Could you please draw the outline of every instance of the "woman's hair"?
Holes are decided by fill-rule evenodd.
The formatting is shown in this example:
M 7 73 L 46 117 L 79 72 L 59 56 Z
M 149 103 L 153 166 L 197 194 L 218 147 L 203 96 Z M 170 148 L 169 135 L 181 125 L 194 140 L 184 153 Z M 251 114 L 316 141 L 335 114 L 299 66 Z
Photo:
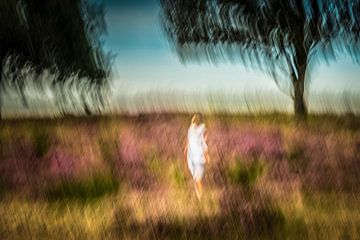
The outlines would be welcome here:
M 199 124 L 203 123 L 203 118 L 201 113 L 197 113 L 193 115 L 191 122 L 192 124 L 195 123 L 197 125 L 201 125 Z

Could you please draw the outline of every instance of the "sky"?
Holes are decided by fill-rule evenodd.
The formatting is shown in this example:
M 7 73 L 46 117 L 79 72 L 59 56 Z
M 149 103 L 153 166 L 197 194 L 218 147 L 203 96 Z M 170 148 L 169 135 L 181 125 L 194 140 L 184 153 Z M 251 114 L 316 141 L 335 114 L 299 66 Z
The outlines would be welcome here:
M 158 0 L 105 0 L 108 34 L 105 39 L 105 48 L 116 55 L 112 75 L 112 89 L 109 100 L 111 111 L 134 112 L 161 110 L 202 111 L 212 110 L 242 112 L 262 110 L 293 112 L 293 106 L 292 99 L 278 89 L 275 83 L 270 77 L 258 70 L 238 64 L 222 63 L 216 66 L 205 63 L 181 63 L 162 31 L 159 18 L 160 8 Z M 347 56 L 340 56 L 337 61 L 329 64 L 319 63 L 311 65 L 310 78 L 307 95 L 307 99 L 310 112 L 332 111 L 336 112 L 344 110 L 343 105 L 350 107 L 355 112 L 360 113 L 360 101 L 358 96 L 360 92 L 360 66 L 355 64 Z M 42 95 L 37 95 L 37 105 L 44 109 L 45 103 L 41 104 Z M 14 108 L 14 101 L 7 105 L 5 100 L 5 112 Z M 344 104 L 344 91 L 351 93 Z M 46 105 L 51 109 L 55 107 Z
M 164 34 L 161 29 L 159 17 L 160 7 L 157 0 L 139 1 L 111 1 L 107 0 L 108 11 L 106 17 L 108 25 L 108 36 L 106 44 L 106 48 L 117 54 L 115 66 L 119 86 L 137 91 L 166 88 L 185 90 L 192 90 L 196 89 L 200 90 L 225 88 L 226 89 L 234 89 L 234 87 L 243 87 L 258 79 L 264 79 L 263 74 L 253 71 L 247 71 L 240 65 L 234 65 L 224 64 L 220 66 L 213 66 L 206 63 L 198 64 L 189 64 L 183 65 L 178 59 L 168 42 Z M 240 81 L 245 78 L 249 82 Z
M 270 93 L 282 103 L 281 111 L 292 111 L 292 101 L 290 97 L 282 93 L 270 77 L 258 70 L 247 68 L 240 64 L 223 63 L 217 66 L 206 63 L 192 63 L 182 64 L 171 47 L 162 31 L 159 18 L 160 6 L 158 0 L 142 0 L 138 1 L 128 0 L 117 1 L 113 0 L 106 0 L 107 12 L 106 18 L 108 26 L 108 33 L 106 48 L 117 54 L 115 65 L 114 88 L 114 104 L 121 104 L 124 94 L 129 102 L 133 93 L 140 93 L 144 91 L 160 92 L 165 91 L 202 93 L 210 95 L 215 92 L 231 96 L 235 95 L 242 96 L 247 95 L 254 99 L 254 105 L 264 105 L 268 108 L 266 99 L 262 103 L 256 104 L 256 98 L 265 93 Z M 360 67 L 352 62 L 350 58 L 343 56 L 336 62 L 328 64 L 322 63 L 314 64 L 311 73 L 311 80 L 309 86 L 309 95 L 321 92 L 341 95 L 343 91 L 360 93 Z M 200 106 L 208 104 L 208 98 L 197 97 Z M 320 107 L 310 101 L 311 96 L 309 96 L 309 108 L 315 110 Z M 238 101 L 238 105 L 244 105 L 242 100 L 233 100 Z

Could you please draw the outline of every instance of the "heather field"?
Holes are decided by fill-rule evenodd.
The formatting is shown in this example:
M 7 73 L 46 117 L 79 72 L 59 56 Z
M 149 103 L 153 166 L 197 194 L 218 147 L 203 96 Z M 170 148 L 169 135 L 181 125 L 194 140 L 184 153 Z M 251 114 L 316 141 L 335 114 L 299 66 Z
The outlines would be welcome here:
M 360 118 L 353 116 L 309 116 L 307 122 L 295 122 L 292 116 L 282 115 L 234 116 L 208 115 L 205 120 L 209 136 L 210 162 L 206 167 L 203 198 L 199 201 L 196 196 L 183 152 L 187 130 L 192 115 L 161 114 L 132 117 L 113 117 L 69 118 L 44 120 L 8 120 L 0 122 L 0 239 L 360 239 Z

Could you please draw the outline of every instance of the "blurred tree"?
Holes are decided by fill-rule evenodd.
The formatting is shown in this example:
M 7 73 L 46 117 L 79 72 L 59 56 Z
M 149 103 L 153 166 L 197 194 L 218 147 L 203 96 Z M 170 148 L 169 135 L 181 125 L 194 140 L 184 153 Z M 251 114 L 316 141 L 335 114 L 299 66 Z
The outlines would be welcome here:
M 55 76 L 51 85 L 59 95 L 70 100 L 69 104 L 73 104 L 71 99 L 74 89 L 81 95 L 85 94 L 90 97 L 82 97 L 80 98 L 103 107 L 104 102 L 102 94 L 108 84 L 107 79 L 110 69 L 111 55 L 103 52 L 103 37 L 106 32 L 106 24 L 104 18 L 104 3 L 91 3 L 84 0 L 0 0 L 0 108 L 0 113 L 2 106 L 2 97 L 7 89 L 14 88 L 21 94 L 23 103 L 27 106 L 27 99 L 24 91 L 26 80 L 30 72 L 33 76 L 34 85 L 41 87 L 51 78 L 43 80 L 40 76 L 46 69 Z M 88 110 L 88 103 L 83 102 L 83 106 Z
M 284 78 L 287 85 L 286 93 L 290 95 L 294 102 L 294 109 L 296 117 L 304 118 L 308 112 L 304 98 L 305 80 L 309 62 L 314 55 L 326 60 L 331 59 L 336 60 L 336 52 L 350 54 L 358 63 L 360 24 L 360 1 L 356 0 L 263 0 L 161 0 L 162 11 L 161 16 L 164 29 L 169 39 L 174 45 L 181 60 L 206 60 L 212 63 L 225 60 L 238 61 L 257 67 L 271 75 L 280 89 L 284 91 Z

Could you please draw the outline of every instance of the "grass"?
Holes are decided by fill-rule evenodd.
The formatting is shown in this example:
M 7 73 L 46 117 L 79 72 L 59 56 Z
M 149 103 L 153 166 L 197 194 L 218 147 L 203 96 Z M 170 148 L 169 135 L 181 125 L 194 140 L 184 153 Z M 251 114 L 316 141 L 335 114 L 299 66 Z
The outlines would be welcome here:
M 186 185 L 186 180 L 183 169 L 178 165 L 173 165 L 171 169 L 171 177 L 173 180 L 176 186 L 180 188 L 184 188 Z
M 254 186 L 259 178 L 260 178 L 264 171 L 264 166 L 259 160 L 255 160 L 251 162 L 248 166 L 242 163 L 241 160 L 237 159 L 235 163 L 231 166 L 229 167 L 227 176 L 228 174 L 229 181 L 233 184 L 239 184 L 245 187 L 249 188 Z
M 304 197 L 305 205 L 304 214 L 307 225 L 310 238 L 316 237 L 322 239 L 354 239 L 358 238 L 360 231 L 360 217 L 358 210 L 360 203 L 358 194 L 350 194 L 334 192 L 330 193 L 326 192 L 322 193 L 315 193 L 305 192 Z
M 114 194 L 118 191 L 119 185 L 119 181 L 110 175 L 104 176 L 106 175 L 95 174 L 90 177 L 91 178 L 76 180 L 63 179 L 58 183 L 53 186 L 48 186 L 44 191 L 45 198 L 49 201 L 65 201 L 74 200 L 84 202 L 98 199 L 108 194 Z
M 203 199 L 199 201 L 195 195 L 193 183 L 182 154 L 191 115 L 144 115 L 140 117 L 74 118 L 52 120 L 12 120 L 2 122 L 0 126 L 0 217 L 0 239 L 227 239 L 357 239 L 360 234 L 360 201 L 358 176 L 360 165 L 357 160 L 359 155 L 360 133 L 356 116 L 310 116 L 306 124 L 293 122 L 290 116 L 274 114 L 254 116 L 209 116 L 205 118 L 209 136 L 208 142 L 211 160 L 205 170 Z

